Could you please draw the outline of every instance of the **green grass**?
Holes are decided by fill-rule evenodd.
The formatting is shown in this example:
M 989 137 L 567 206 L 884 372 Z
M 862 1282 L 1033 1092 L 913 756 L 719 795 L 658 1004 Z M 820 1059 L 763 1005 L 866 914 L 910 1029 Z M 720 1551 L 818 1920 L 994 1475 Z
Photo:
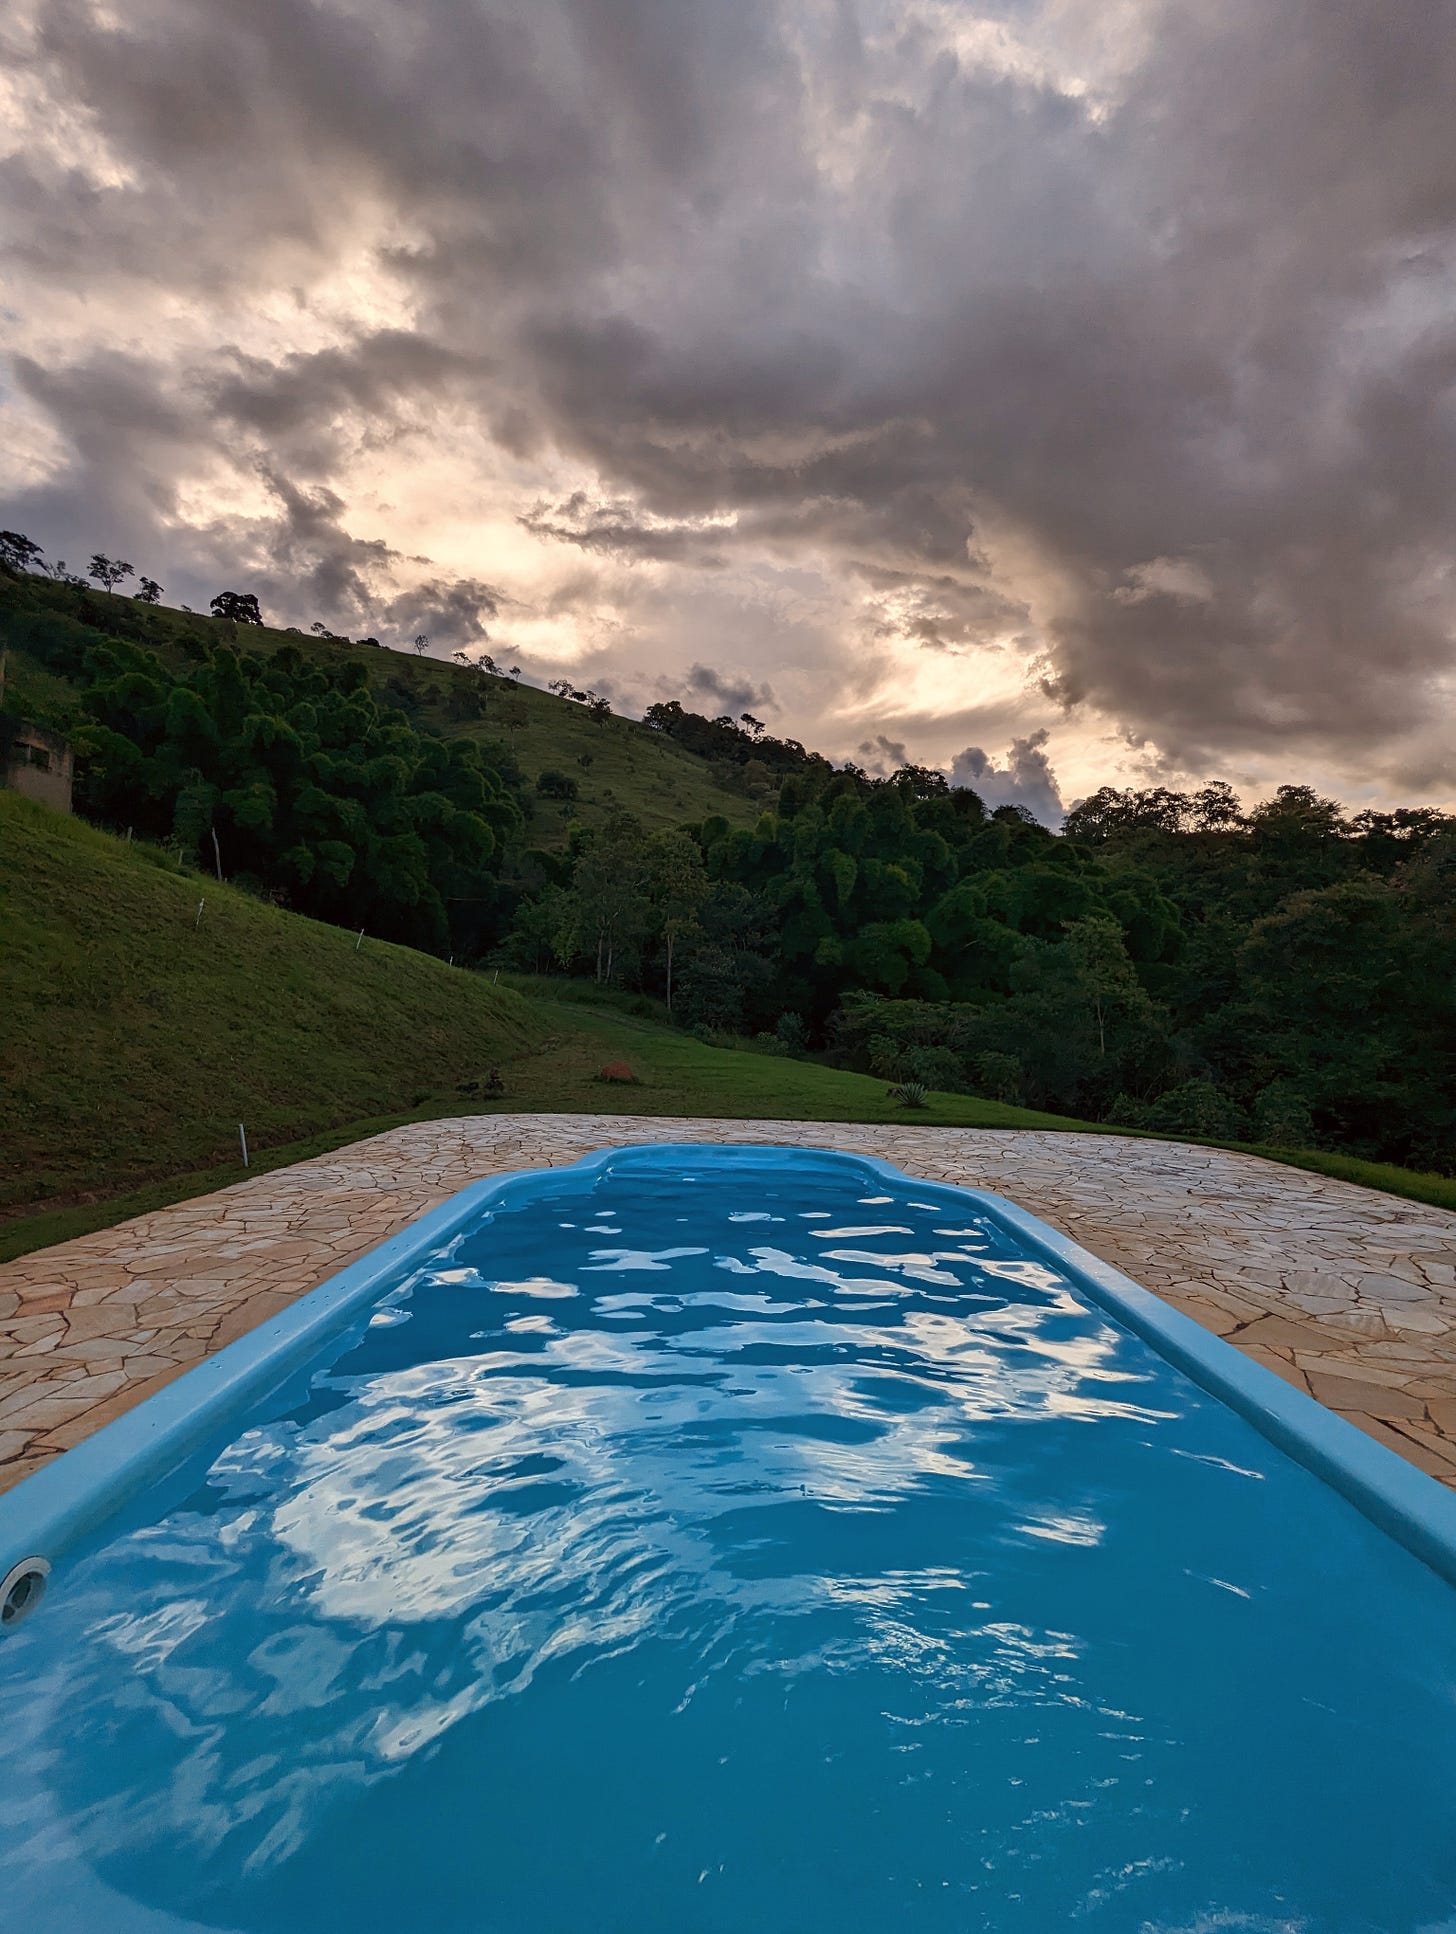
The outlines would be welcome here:
M 522 684 L 508 693 L 493 680 L 486 718 L 466 724 L 450 722 L 440 701 L 431 699 L 416 722 L 422 728 L 485 741 L 507 739 L 532 786 L 542 770 L 555 769 L 578 781 L 578 799 L 567 803 L 536 796 L 527 838 L 534 844 L 550 848 L 563 843 L 572 820 L 593 826 L 621 809 L 631 811 L 649 831 L 659 831 L 719 813 L 735 824 L 752 825 L 763 808 L 743 794 L 717 783 L 707 762 L 637 721 L 615 716 L 598 723 L 578 704 Z M 509 732 L 503 732 L 497 716 L 502 710 L 524 721 Z M 420 676 L 463 676 L 457 669 L 437 668 Z
M 224 1164 L 169 1177 L 123 1193 L 68 1204 L 0 1223 L 0 1263 L 58 1243 L 68 1241 L 191 1198 L 220 1190 L 252 1176 L 322 1155 L 366 1137 L 420 1118 L 413 1113 L 351 1123 L 336 1130 L 259 1152 L 250 1151 L 250 1166 L 245 1170 L 238 1155 Z
M 701 1044 L 689 1037 L 565 1001 L 540 1005 L 535 1018 L 553 1026 L 536 1049 L 526 1049 L 504 1063 L 508 1093 L 497 1101 L 464 1094 L 448 1083 L 412 1110 L 347 1122 L 324 1133 L 254 1152 L 246 1172 L 236 1151 L 227 1162 L 164 1178 L 104 1199 L 68 1203 L 0 1225 L 0 1262 L 220 1188 L 287 1164 L 302 1161 L 405 1123 L 452 1116 L 518 1112 L 827 1120 L 992 1127 L 1083 1128 L 1086 1124 L 959 1096 L 932 1096 L 926 1109 L 910 1113 L 887 1099 L 885 1083 L 819 1066 Z M 635 1084 L 604 1083 L 597 1078 L 602 1066 L 625 1059 L 639 1078 Z
M 17 716 L 37 720 L 69 717 L 74 708 L 77 694 L 73 686 L 23 653 L 12 650 L 7 653 L 5 688 L 5 709 Z M 3 580 L 0 580 L 0 596 L 3 596 Z
M 242 1177 L 237 1123 L 246 1123 L 254 1167 L 300 1158 L 394 1121 L 477 1112 L 488 1106 L 473 1089 L 488 1067 L 505 1068 L 507 1109 L 870 1120 L 897 1118 L 882 1083 L 820 1066 L 705 1045 L 652 1019 L 523 994 L 404 947 L 356 938 L 176 867 L 164 855 L 0 792 L 0 1076 L 4 1097 L 0 1205 L 7 1255 Z M 1052 1118 L 958 1097 L 937 1097 L 915 1120 L 990 1125 L 1061 1126 Z M 619 1088 L 597 1081 L 603 1064 L 627 1058 L 641 1079 Z
M 1456 1212 L 1456 1179 L 1325 1151 L 1298 1151 L 1246 1143 L 1206 1142 L 1087 1121 L 956 1094 L 931 1092 L 924 1108 L 911 1111 L 890 1099 L 885 1081 L 826 1067 L 818 1062 L 777 1057 L 742 1048 L 727 1053 L 623 1010 L 640 997 L 551 994 L 552 983 L 543 977 L 511 975 L 510 985 L 529 996 L 536 1011 L 573 1025 L 601 1051 L 626 1058 L 644 1077 L 641 1087 L 596 1087 L 596 1103 L 583 1099 L 586 1062 L 583 1040 L 563 1041 L 534 1060 L 543 1100 L 530 1104 L 547 1110 L 579 1107 L 629 1114 L 689 1114 L 1055 1131 L 1124 1136 L 1223 1148 Z
M 1290 1166 L 1361 1186 L 1377 1192 L 1398 1196 L 1456 1212 L 1456 1178 L 1433 1172 L 1412 1171 L 1398 1166 L 1327 1151 L 1297 1151 L 1244 1144 L 1215 1144 L 1233 1148 Z
M 890 1098 L 884 1080 L 827 1067 L 820 1063 L 707 1044 L 653 1021 L 561 999 L 531 1001 L 532 1010 L 553 1026 L 553 1037 L 543 1048 L 523 1056 L 505 1071 L 513 1095 L 498 1106 L 542 1112 L 569 1112 L 904 1123 L 910 1125 L 1053 1129 L 1087 1128 L 1092 1125 L 963 1095 L 931 1093 L 924 1108 L 910 1111 Z M 597 1078 L 603 1065 L 624 1060 L 638 1078 L 634 1083 L 604 1083 Z
M 531 787 L 541 772 L 553 768 L 577 780 L 580 794 L 574 803 L 529 796 L 529 843 L 550 848 L 564 845 L 571 820 L 594 826 L 616 810 L 629 810 L 652 832 L 720 813 L 734 823 L 752 824 L 763 808 L 741 792 L 719 783 L 707 762 L 635 720 L 615 716 L 599 723 L 573 701 L 508 679 L 486 679 L 487 709 L 484 718 L 460 720 L 451 697 L 479 687 L 479 675 L 440 659 L 263 628 L 221 626 L 207 614 L 187 613 L 167 606 L 141 607 L 121 596 L 126 618 L 143 642 L 175 664 L 182 661 L 181 638 L 187 633 L 230 637 L 237 646 L 268 654 L 290 644 L 312 658 L 363 665 L 377 698 L 404 710 L 419 731 L 510 745 Z M 12 644 L 7 672 L 7 708 L 63 728 L 76 711 L 80 691 Z M 28 595 L 40 596 L 54 609 L 79 617 L 85 605 L 105 609 L 106 593 L 0 575 L 0 644 L 5 643 L 6 613 Z
M 247 1122 L 254 1174 L 327 1151 L 406 1121 L 506 1111 L 807 1120 L 1119 1133 L 1123 1131 L 961 1095 L 931 1093 L 924 1109 L 908 1110 L 890 1098 L 884 1081 L 738 1046 L 711 1045 L 666 1027 L 660 1006 L 639 996 L 598 996 L 574 983 L 462 972 L 409 949 L 355 938 L 177 868 L 163 856 L 0 792 L 0 1261 L 243 1179 L 236 1123 Z M 1393 1194 L 1456 1210 L 1456 1181 L 1335 1155 L 1254 1148 L 1246 1151 Z M 488 1102 L 476 1090 L 481 1075 L 500 1066 L 507 1093 Z M 601 1068 L 625 1060 L 638 1079 L 628 1085 L 600 1081 Z
M 446 1083 L 475 1075 L 538 1041 L 543 1026 L 520 997 L 411 949 L 354 937 L 166 865 L 161 856 L 0 792 L 0 1074 L 4 1095 L 0 1217 L 93 1193 L 108 1195 L 231 1159 L 242 1120 L 258 1153 L 366 1117 L 416 1108 Z

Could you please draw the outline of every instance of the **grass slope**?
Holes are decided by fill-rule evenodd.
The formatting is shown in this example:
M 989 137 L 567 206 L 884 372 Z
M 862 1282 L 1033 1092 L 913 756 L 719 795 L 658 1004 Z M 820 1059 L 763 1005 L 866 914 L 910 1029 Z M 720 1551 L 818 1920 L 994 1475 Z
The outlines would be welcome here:
M 354 937 L 175 867 L 164 855 L 0 792 L 0 1094 L 0 1253 L 13 1254 L 242 1176 L 236 1125 L 245 1121 L 255 1168 L 319 1151 L 395 1121 L 500 1109 L 875 1120 L 899 1118 L 881 1082 L 823 1067 L 706 1045 L 658 1024 L 561 1000 L 533 999 L 409 949 Z M 970 1098 L 944 1096 L 916 1118 L 926 1123 L 1044 1126 L 1072 1124 Z M 472 1091 L 489 1066 L 505 1068 L 507 1097 L 492 1105 Z M 626 1058 L 640 1078 L 636 1085 L 605 1085 L 596 1078 L 604 1063 Z
M 179 638 L 185 633 L 229 635 L 239 646 L 267 653 L 289 644 L 310 656 L 362 664 L 380 701 L 401 708 L 420 731 L 509 743 L 531 785 L 543 770 L 557 769 L 578 781 L 579 799 L 569 804 L 535 797 L 529 842 L 548 847 L 563 845 L 572 819 L 592 826 L 615 810 L 630 810 L 652 831 L 719 813 L 736 823 L 751 824 L 763 808 L 742 793 L 719 783 L 707 762 L 635 720 L 614 716 L 599 724 L 574 702 L 504 678 L 488 680 L 486 716 L 462 720 L 456 700 L 463 689 L 478 687 L 479 675 L 440 659 L 266 628 L 220 626 L 210 616 L 162 606 L 142 607 L 118 595 L 141 640 L 169 658 L 180 658 Z M 7 708 L 64 727 L 80 692 L 48 671 L 11 639 L 7 672 Z M 7 620 L 27 597 L 43 598 L 47 606 L 84 622 L 87 608 L 106 612 L 108 593 L 0 575 L 0 645 L 7 642 Z
M 579 782 L 577 800 L 562 802 L 535 797 L 528 842 L 548 848 L 564 844 L 571 821 L 592 826 L 619 810 L 631 811 L 650 832 L 719 814 L 736 824 L 752 824 L 764 807 L 715 781 L 709 763 L 635 720 L 614 716 L 597 723 L 581 705 L 526 685 L 505 688 L 493 680 L 486 718 L 463 724 L 448 719 L 448 681 L 470 676 L 459 669 L 390 655 L 405 666 L 405 677 L 419 677 L 428 695 L 414 721 L 418 729 L 490 742 L 506 739 L 532 785 L 543 770 L 555 769 Z M 578 763 L 583 755 L 591 761 L 585 769 Z M 502 716 L 516 721 L 503 729 Z
M 519 980 L 517 991 L 404 948 L 355 938 L 172 867 L 162 856 L 0 792 L 0 1261 L 242 1179 L 236 1122 L 247 1122 L 254 1173 L 318 1154 L 405 1121 L 504 1111 L 797 1119 L 1098 1132 L 1093 1125 L 961 1095 L 937 1094 L 912 1115 L 890 1099 L 883 1082 L 809 1062 L 704 1044 L 649 1017 L 568 998 L 571 984 Z M 1338 1156 L 1249 1150 L 1377 1189 L 1456 1210 L 1456 1182 Z M 472 1091 L 488 1066 L 503 1069 L 507 1094 L 493 1102 Z M 602 1066 L 625 1059 L 638 1079 L 631 1085 L 600 1082 Z
M 161 857 L 8 794 L 0 792 L 0 955 L 1 1217 L 52 1198 L 118 1192 L 147 1180 L 232 1159 L 241 1119 L 258 1151 L 366 1116 L 411 1109 L 446 1082 L 476 1074 L 541 1039 L 543 1026 L 520 997 L 409 949 L 367 940 L 356 954 L 354 937 L 192 875 L 168 871 Z
M 1336 1152 L 1292 1150 L 1239 1142 L 1196 1142 L 1190 1137 L 1159 1136 L 952 1093 L 930 1093 L 924 1108 L 910 1113 L 889 1098 L 884 1081 L 806 1061 L 704 1047 L 690 1036 L 597 1005 L 583 984 L 561 983 L 555 992 L 539 976 L 511 975 L 510 984 L 527 995 L 535 1011 L 569 1029 L 531 1059 L 533 1100 L 501 1104 L 552 1111 L 576 1109 L 650 1115 L 689 1114 L 1017 1129 L 1121 1135 L 1137 1139 L 1182 1141 L 1246 1154 L 1456 1212 L 1456 1178 L 1369 1161 Z M 588 1074 L 607 1053 L 627 1060 L 642 1078 L 640 1086 L 605 1089 Z M 572 988 L 581 987 L 585 1000 L 572 997 Z

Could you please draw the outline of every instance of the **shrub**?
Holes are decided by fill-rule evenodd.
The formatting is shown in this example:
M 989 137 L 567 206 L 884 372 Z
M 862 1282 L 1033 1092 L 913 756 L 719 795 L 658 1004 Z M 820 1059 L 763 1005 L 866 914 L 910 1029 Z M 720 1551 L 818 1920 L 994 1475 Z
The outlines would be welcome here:
M 579 785 L 576 779 L 555 769 L 547 768 L 540 773 L 535 782 L 535 790 L 543 797 L 565 800 L 575 800 L 579 793 Z
M 794 1012 L 784 1012 L 778 1018 L 774 1032 L 785 1053 L 795 1055 L 803 1053 L 807 1049 L 808 1039 L 806 1026 L 801 1016 Z
M 901 1073 L 901 1048 L 891 1037 L 880 1034 L 871 1037 L 867 1045 L 867 1051 L 871 1073 L 881 1078 L 892 1079 Z
M 991 1050 L 978 1055 L 974 1064 L 974 1078 L 977 1092 L 988 1099 L 1010 1104 L 1021 1102 L 1023 1091 L 1024 1077 L 1021 1063 L 1014 1054 Z
M 491 1066 L 482 1077 L 458 1083 L 458 1092 L 467 1096 L 491 1099 L 503 1097 L 508 1091 L 500 1068 Z
M 911 1046 L 904 1051 L 902 1062 L 904 1076 L 928 1088 L 954 1092 L 964 1090 L 965 1083 L 962 1065 L 957 1056 L 948 1048 L 929 1046 Z
M 595 1078 L 599 1083 L 638 1084 L 639 1077 L 625 1060 L 605 1064 L 598 1072 Z
M 1153 1131 L 1205 1139 L 1240 1140 L 1247 1130 L 1247 1119 L 1239 1105 L 1212 1082 L 1204 1079 L 1191 1079 L 1168 1091 L 1144 1109 L 1142 1126 Z
M 920 1109 L 926 1107 L 927 1089 L 923 1083 L 912 1079 L 891 1087 L 888 1091 L 889 1098 L 894 1099 L 907 1109 Z
M 1294 1083 L 1277 1078 L 1261 1091 L 1254 1100 L 1253 1134 L 1256 1140 L 1268 1146 L 1282 1148 L 1312 1148 L 1317 1140 L 1309 1103 Z

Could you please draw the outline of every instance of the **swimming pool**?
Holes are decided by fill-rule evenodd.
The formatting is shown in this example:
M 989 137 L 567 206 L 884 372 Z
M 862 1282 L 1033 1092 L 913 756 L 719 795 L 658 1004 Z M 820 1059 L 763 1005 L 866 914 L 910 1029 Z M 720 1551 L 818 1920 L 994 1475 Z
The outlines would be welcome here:
M 1456 1594 L 1435 1569 L 1456 1550 L 1446 1494 L 1005 1203 L 916 1181 L 860 1157 L 683 1147 L 628 1151 L 475 1189 L 0 1501 L 0 1569 L 29 1550 L 55 1559 L 49 1595 L 0 1645 L 0 1927 L 333 1934 L 413 1927 L 529 1934 L 1092 1928 L 1177 1934 L 1446 1934 L 1456 1923 Z

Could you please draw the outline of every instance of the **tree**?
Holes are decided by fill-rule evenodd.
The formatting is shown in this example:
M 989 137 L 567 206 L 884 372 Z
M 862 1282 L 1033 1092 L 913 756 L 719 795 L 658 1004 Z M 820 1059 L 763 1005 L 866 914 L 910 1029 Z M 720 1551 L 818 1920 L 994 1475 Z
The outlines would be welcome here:
M 100 553 L 92 555 L 87 574 L 103 585 L 109 593 L 114 593 L 117 584 L 134 573 L 130 563 L 119 559 L 112 559 Z
M 431 641 L 428 634 L 422 632 L 413 638 L 413 649 L 417 655 L 423 655 Z
M 242 594 L 232 591 L 224 591 L 212 599 L 210 608 L 215 617 L 243 624 L 261 626 L 263 622 L 257 598 L 254 594 Z
M 0 563 L 15 572 L 28 572 L 43 567 L 43 548 L 21 533 L 10 531 L 0 531 Z
M 1090 842 L 1134 834 L 1179 832 L 1195 807 L 1189 796 L 1162 787 L 1139 791 L 1120 791 L 1112 787 L 1102 787 L 1067 813 L 1062 831 L 1071 839 Z
M 1450 1147 L 1456 953 L 1451 934 L 1411 905 L 1407 893 L 1366 876 L 1290 895 L 1273 914 L 1255 923 L 1239 954 L 1239 993 L 1222 1015 L 1213 1046 L 1261 1094 L 1276 1082 L 1292 1083 L 1318 1134 L 1362 1154 L 1386 1151 L 1395 1160 L 1427 1167 Z
M 1304 858 L 1322 847 L 1347 838 L 1349 830 L 1338 802 L 1318 796 L 1310 786 L 1286 785 L 1277 787 L 1275 797 L 1256 806 L 1248 819 L 1256 848 L 1264 848 L 1284 858 Z
M 1238 795 L 1226 781 L 1212 781 L 1200 789 L 1192 798 L 1192 813 L 1194 825 L 1200 830 L 1210 831 L 1242 828 L 1246 823 Z
M 762 735 L 765 729 L 764 723 L 749 713 L 743 711 L 740 715 L 740 722 L 756 739 Z
M 1192 1078 L 1167 1091 L 1151 1104 L 1141 1105 L 1120 1096 L 1120 1105 L 1114 1107 L 1113 1118 L 1126 1125 L 1154 1132 L 1217 1140 L 1240 1140 L 1247 1132 L 1248 1124 L 1242 1108 L 1214 1083 L 1204 1078 Z
M 698 915 L 710 887 L 701 852 L 694 840 L 684 833 L 673 831 L 656 835 L 648 844 L 645 869 L 646 891 L 663 941 L 666 981 L 666 1003 L 669 1016 L 673 1009 L 674 963 L 677 947 L 689 936 L 699 932 Z
M 1295 1083 L 1277 1078 L 1256 1094 L 1254 1106 L 1254 1139 L 1259 1143 L 1278 1148 L 1311 1148 L 1316 1139 L 1312 1115 L 1307 1099 Z
M 1129 958 L 1122 931 L 1116 920 L 1105 914 L 1093 914 L 1067 924 L 1067 947 L 1078 968 L 1092 1008 L 1099 1060 L 1107 1054 L 1109 1020 L 1134 1016 L 1142 1020 L 1150 1006 Z
M 602 984 L 612 984 L 625 953 L 634 949 L 650 927 L 650 910 L 644 880 L 646 853 L 640 826 L 632 815 L 618 811 L 591 838 L 578 857 L 564 909 L 565 917 L 557 942 L 558 956 L 567 961 L 580 954 L 595 953 L 595 979 Z
M 535 782 L 535 790 L 543 797 L 569 801 L 578 798 L 579 785 L 576 779 L 553 768 L 547 768 L 540 773 Z
M 135 601 L 151 605 L 159 604 L 164 589 L 155 579 L 144 576 L 139 579 L 139 588 L 133 595 Z
M 83 652 L 86 762 L 77 787 L 78 808 L 107 825 L 133 826 L 145 838 L 178 840 L 193 859 L 201 845 L 212 862 L 214 830 L 233 873 L 250 877 L 299 911 L 420 947 L 475 952 L 498 941 L 504 907 L 498 858 L 523 826 L 513 778 L 482 747 L 420 735 L 397 713 L 375 702 L 362 664 L 304 652 L 293 642 L 268 655 L 235 649 L 218 637 L 184 639 L 175 665 L 137 642 L 91 631 Z M 71 653 L 89 628 L 66 616 L 55 639 Z M 44 629 L 31 632 L 28 642 L 45 643 Z

